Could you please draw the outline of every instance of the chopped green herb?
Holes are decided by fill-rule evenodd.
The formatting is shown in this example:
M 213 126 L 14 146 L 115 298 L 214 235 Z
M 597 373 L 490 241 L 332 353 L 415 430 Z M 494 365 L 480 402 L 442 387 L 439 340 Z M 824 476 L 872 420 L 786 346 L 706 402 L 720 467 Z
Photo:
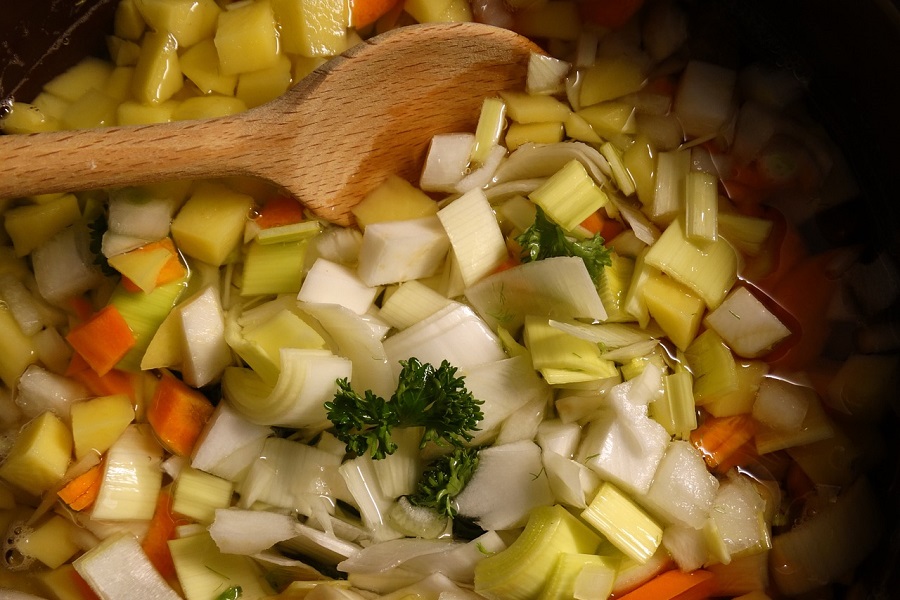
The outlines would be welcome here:
M 217 596 L 215 600 L 238 600 L 242 595 L 242 588 L 239 586 L 231 586 L 219 595 Z
M 427 467 L 417 485 L 416 491 L 408 498 L 411 503 L 417 506 L 427 507 L 451 518 L 455 516 L 457 511 L 453 500 L 464 488 L 473 475 L 478 463 L 478 450 L 474 448 L 458 447 L 450 453 L 435 460 Z

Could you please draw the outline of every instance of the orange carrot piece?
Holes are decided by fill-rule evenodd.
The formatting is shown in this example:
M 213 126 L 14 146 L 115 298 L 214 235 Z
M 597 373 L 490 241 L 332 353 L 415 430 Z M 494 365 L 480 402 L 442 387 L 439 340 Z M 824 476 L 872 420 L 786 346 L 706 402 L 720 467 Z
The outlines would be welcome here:
M 740 446 L 733 452 L 718 463 L 713 470 L 717 474 L 723 475 L 733 468 L 740 466 L 745 466 L 756 461 L 759 457 L 756 448 L 755 440 L 751 439 Z
M 175 537 L 175 530 L 178 525 L 186 523 L 188 521 L 176 519 L 172 511 L 173 498 L 168 489 L 162 489 L 158 496 L 155 510 L 147 531 L 142 541 L 141 545 L 153 565 L 163 578 L 170 583 L 177 583 L 177 577 L 172 557 L 167 542 Z
M 610 28 L 617 28 L 622 26 L 630 20 L 643 4 L 643 0 L 587 0 L 579 4 L 581 16 L 590 23 Z
M 68 505 L 72 510 L 79 511 L 89 507 L 93 504 L 97 497 L 102 479 L 102 463 L 95 465 L 85 472 L 69 481 L 58 493 L 59 498 Z
M 83 296 L 73 296 L 66 301 L 75 314 L 79 321 L 84 321 L 88 320 L 94 311 L 93 307 L 88 299 Z
M 755 422 L 748 413 L 724 417 L 709 417 L 691 432 L 690 439 L 692 444 L 701 452 L 708 467 L 714 469 L 725 462 L 747 442 L 751 441 L 755 432 Z
M 66 372 L 67 376 L 80 382 L 95 396 L 102 396 L 120 394 L 125 394 L 134 401 L 136 399 L 134 375 L 117 369 L 113 369 L 101 376 L 94 371 L 81 355 L 76 352 L 72 356 L 71 360 Z
M 138 248 L 129 251 L 129 253 L 138 253 L 153 252 L 163 248 L 169 253 L 169 257 L 157 275 L 155 283 L 158 286 L 178 280 L 183 279 L 188 274 L 187 269 L 183 263 L 179 254 L 171 238 L 167 237 L 160 240 L 148 243 Z M 140 287 L 124 275 L 121 278 L 122 287 L 129 292 L 136 293 L 142 291 Z M 293 204 L 299 204 L 295 200 Z
M 715 579 L 713 573 L 702 569 L 689 572 L 685 572 L 675 569 L 665 572 L 653 578 L 634 590 L 622 596 L 619 600 L 703 600 L 712 596 L 715 586 Z
M 579 225 L 595 235 L 601 231 L 606 220 L 605 217 L 600 214 L 597 210 L 589 216 Z
M 388 12 L 398 4 L 398 0 L 352 0 L 351 5 L 351 22 L 354 28 L 363 28 L 373 23 Z
M 110 371 L 125 355 L 136 344 L 136 340 L 129 326 L 116 307 L 112 305 L 107 305 L 87 320 L 70 330 L 66 338 L 75 351 L 80 354 L 97 374 L 104 375 Z
M 189 456 L 196 441 L 214 409 L 213 404 L 201 393 L 170 374 L 164 374 L 157 386 L 147 410 L 147 419 L 161 443 L 171 452 L 179 456 Z
M 293 198 L 285 196 L 276 196 L 265 203 L 259 210 L 259 216 L 255 219 L 255 223 L 262 229 L 292 224 L 300 222 L 304 220 L 303 206 Z

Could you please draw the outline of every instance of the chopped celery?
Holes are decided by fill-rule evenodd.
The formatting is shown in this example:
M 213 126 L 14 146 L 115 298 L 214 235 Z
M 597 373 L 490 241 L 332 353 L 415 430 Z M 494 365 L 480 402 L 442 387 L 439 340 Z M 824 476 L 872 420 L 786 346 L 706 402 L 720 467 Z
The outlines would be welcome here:
M 640 563 L 645 563 L 654 555 L 662 540 L 662 528 L 627 496 L 611 483 L 604 482 L 592 502 L 581 514 L 582 518 L 606 536 L 609 541 L 626 555 Z
M 652 417 L 658 422 L 665 427 L 668 433 L 680 439 L 687 439 L 690 432 L 697 427 L 697 420 L 695 404 L 692 386 L 693 382 L 691 373 L 682 371 L 664 376 L 664 386 L 665 394 L 650 404 L 649 410 Z
M 632 316 L 642 328 L 646 328 L 650 320 L 649 310 L 644 298 L 643 288 L 651 276 L 658 271 L 653 267 L 646 264 L 645 258 L 649 249 L 645 248 L 638 255 L 635 261 L 628 288 L 625 295 L 622 308 Z
M 475 592 L 493 600 L 524 599 L 535 598 L 543 587 L 547 578 L 554 568 L 557 557 L 563 553 L 589 554 L 595 552 L 600 543 L 600 537 L 560 505 L 535 508 L 532 512 L 523 532 L 507 549 L 486 558 L 477 564 L 475 570 Z
M 625 196 L 629 196 L 635 193 L 636 189 L 632 176 L 626 168 L 623 159 L 622 152 L 614 145 L 610 142 L 605 142 L 600 147 L 600 152 L 608 161 L 616 184 L 620 191 Z
M 269 244 L 263 244 L 255 240 L 247 248 L 245 252 L 241 281 L 241 296 L 248 296 L 287 293 L 296 293 L 300 290 L 304 268 L 307 241 L 284 242 Z
M 506 104 L 501 98 L 486 98 L 483 102 L 475 132 L 475 139 L 469 159 L 471 163 L 477 167 L 485 162 L 491 149 L 499 143 L 500 137 L 506 125 Z
M 607 312 L 607 323 L 627 322 L 637 320 L 624 309 L 625 301 L 635 268 L 635 261 L 627 257 L 621 256 L 614 252 L 610 252 L 610 258 L 611 264 L 603 267 L 598 284 L 598 292 Z
M 701 405 L 732 393 L 738 389 L 737 366 L 731 351 L 721 338 L 714 330 L 708 329 L 695 338 L 685 351 L 685 355 L 690 369 L 694 377 L 694 392 L 697 405 Z
M 283 243 L 304 241 L 314 237 L 321 232 L 322 226 L 319 221 L 313 220 L 300 222 L 261 229 L 256 236 L 259 243 L 265 245 Z
M 549 384 L 558 384 L 591 381 L 617 376 L 618 372 L 613 363 L 602 358 L 602 352 L 597 344 L 571 335 L 553 327 L 547 319 L 529 315 L 525 317 L 524 334 L 525 344 L 531 354 L 534 368 L 540 371 Z
M 449 304 L 450 300 L 417 280 L 411 280 L 400 285 L 383 303 L 378 315 L 393 327 L 401 330 L 411 326 L 423 320 Z
M 232 482 L 204 472 L 188 467 L 181 469 L 175 481 L 172 510 L 206 524 L 212 523 L 216 509 L 226 508 L 231 504 L 233 488 Z
M 651 246 L 645 257 L 646 264 L 662 271 L 688 287 L 704 300 L 709 308 L 714 309 L 721 303 L 737 279 L 737 255 L 730 245 L 722 239 L 707 243 L 701 248 L 693 244 L 687 239 L 681 219 L 676 219 L 665 230 L 658 240 Z
M 234 554 L 226 554 L 219 551 L 215 543 L 207 532 L 203 532 L 171 540 L 168 543 L 176 573 L 187 600 L 208 600 L 230 587 L 239 586 L 246 598 L 263 598 L 272 591 L 264 580 L 259 569 L 250 557 Z
M 743 253 L 749 256 L 755 256 L 760 253 L 774 226 L 773 222 L 769 220 L 736 213 L 724 213 L 720 211 L 717 220 L 718 232 Z
M 701 171 L 691 171 L 686 175 L 685 188 L 685 232 L 688 239 L 701 242 L 708 241 L 715 241 L 717 237 L 718 180 L 714 175 Z
M 439 211 L 437 215 L 449 239 L 466 287 L 471 286 L 495 269 L 508 258 L 508 254 L 506 244 L 492 209 L 484 193 L 479 188 L 466 193 Z
M 544 210 L 549 217 L 567 231 L 572 231 L 588 217 L 608 203 L 608 197 L 594 181 L 585 168 L 578 160 L 573 159 L 555 173 L 538 188 L 529 194 L 530 199 Z
M 684 198 L 686 190 L 686 178 L 690 171 L 691 155 L 689 151 L 680 150 L 665 152 L 660 152 L 657 157 L 656 180 L 656 185 L 652 203 L 647 207 L 649 216 L 655 223 L 668 223 L 680 212 L 684 210 L 685 203 Z
M 617 561 L 607 557 L 602 557 L 595 554 L 581 554 L 568 552 L 560 554 L 547 582 L 539 595 L 537 600 L 557 600 L 601 598 L 607 598 L 611 593 L 615 577 Z
M 643 286 L 643 298 L 650 315 L 678 349 L 684 350 L 690 345 L 699 330 L 704 313 L 704 301 L 674 279 L 661 274 L 648 277 Z

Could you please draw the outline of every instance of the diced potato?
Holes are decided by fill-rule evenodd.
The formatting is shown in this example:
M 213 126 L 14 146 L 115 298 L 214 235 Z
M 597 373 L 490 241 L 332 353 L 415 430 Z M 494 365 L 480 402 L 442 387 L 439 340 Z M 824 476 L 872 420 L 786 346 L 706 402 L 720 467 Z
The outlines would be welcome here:
M 275 65 L 269 68 L 258 71 L 243 73 L 239 76 L 236 93 L 236 97 L 241 100 L 250 108 L 269 102 L 282 94 L 289 88 L 292 82 L 292 63 L 288 57 L 280 55 Z
M 120 0 L 117 5 L 114 22 L 114 34 L 123 39 L 134 41 L 139 41 L 146 28 L 146 24 L 137 8 L 135 0 Z
M 562 141 L 564 134 L 564 127 L 562 122 L 546 122 L 542 123 L 511 123 L 505 135 L 505 145 L 511 151 L 526 143 L 545 144 L 556 143 Z
M 177 310 L 172 310 L 165 319 L 155 333 L 142 357 L 140 366 L 142 370 L 147 370 L 161 368 L 175 368 L 181 371 L 182 357 L 182 332 L 180 315 Z
M 118 100 L 97 89 L 91 89 L 78 99 L 71 103 L 63 115 L 62 122 L 63 126 L 68 129 L 85 129 L 115 125 Z
M 205 184 L 198 187 L 175 217 L 171 227 L 173 237 L 179 249 L 190 256 L 212 265 L 222 265 L 241 241 L 246 220 L 254 199 L 248 195 L 237 193 L 222 185 L 214 184 Z
M 588 121 L 577 113 L 571 112 L 566 118 L 564 123 L 566 135 L 575 140 L 590 143 L 601 144 L 603 140 L 593 129 Z
M 21 102 L 15 102 L 11 110 L 0 122 L 0 128 L 5 133 L 13 134 L 46 132 L 59 130 L 61 126 L 58 120 L 47 115 L 37 107 L 32 104 Z
M 106 40 L 109 53 L 113 63 L 117 66 L 135 66 L 140 55 L 140 46 L 134 41 L 124 39 L 117 36 L 107 36 Z
M 470 4 L 464 0 L 407 0 L 404 4 L 404 10 L 420 23 L 433 22 L 466 22 L 473 20 Z
M 644 298 L 652 317 L 679 349 L 683 350 L 687 348 L 697 334 L 704 312 L 705 306 L 703 300 L 693 293 L 686 287 L 671 278 L 661 275 L 653 275 L 644 283 L 643 292 Z
M 35 558 L 52 569 L 59 567 L 74 555 L 79 549 L 78 545 L 72 540 L 76 527 L 72 522 L 58 515 L 54 515 L 26 535 L 24 540 L 17 547 L 25 555 Z
M 341 53 L 348 47 L 347 34 L 347 26 L 349 22 L 349 8 L 347 0 L 273 0 L 274 9 L 282 31 L 282 42 L 286 52 L 299 54 L 306 57 L 334 56 Z
M 92 89 L 103 89 L 106 81 L 112 71 L 112 66 L 106 61 L 89 56 L 53 79 L 44 86 L 44 90 L 71 102 L 76 100 Z
M 210 39 L 202 41 L 189 49 L 182 55 L 180 60 L 183 73 L 189 79 L 205 94 L 216 93 L 228 96 L 234 94 L 238 76 L 223 74 L 220 70 L 218 53 L 214 42 Z
M 172 100 L 152 106 L 132 101 L 126 101 L 120 104 L 117 110 L 117 120 L 119 125 L 135 125 L 157 123 L 164 123 L 172 120 L 172 114 L 179 103 Z
M 39 495 L 53 486 L 63 477 L 69 464 L 72 451 L 72 436 L 67 426 L 51 412 L 44 412 L 23 427 L 10 450 L 6 459 L 0 467 L 0 477 L 34 495 Z
M 144 103 L 156 105 L 169 99 L 183 87 L 183 78 L 177 51 L 178 47 L 177 43 L 173 36 L 160 32 L 153 32 L 146 35 L 141 46 L 141 52 L 135 69 L 132 90 L 136 98 Z
M 240 99 L 228 96 L 209 95 L 189 98 L 179 103 L 170 116 L 173 121 L 202 119 L 220 117 L 239 113 L 247 110 L 247 105 Z
M 371 223 L 412 219 L 419 218 L 436 214 L 438 210 L 438 204 L 426 194 L 405 180 L 395 175 L 391 175 L 383 183 L 373 190 L 359 203 L 352 210 L 359 227 L 364 231 L 366 226 Z
M 293 81 L 297 82 L 301 80 L 327 61 L 326 57 L 307 57 L 298 55 L 293 58 Z
M 43 91 L 36 96 L 31 103 L 47 116 L 60 121 L 70 103 L 71 102 L 60 97 L 45 91 Z
M 614 57 L 601 57 L 596 59 L 593 65 L 584 71 L 579 101 L 582 108 L 601 102 L 615 99 L 630 93 L 638 91 L 643 85 L 646 78 L 641 65 L 635 61 L 625 57 L 618 56 Z
M 221 10 L 214 0 L 134 0 L 134 3 L 144 20 L 154 31 L 171 33 L 181 48 L 189 47 L 206 38 L 210 38 L 214 34 L 219 14 Z
M 117 395 L 103 396 L 74 403 L 70 406 L 73 438 L 76 459 L 80 459 L 93 450 L 103 454 L 118 438 L 134 418 L 135 411 L 130 398 L 122 393 Z
M 578 2 L 560 0 L 553 2 L 545 2 L 515 13 L 515 31 L 530 38 L 549 38 L 573 41 L 577 40 L 582 28 L 582 20 L 578 11 Z
M 82 216 L 76 196 L 72 194 L 66 194 L 43 204 L 33 204 L 20 206 L 6 210 L 4 225 L 13 243 L 17 256 L 24 256 L 76 221 Z
M 108 80 L 104 92 L 108 96 L 120 102 L 131 97 L 131 91 L 134 68 L 133 66 L 120 66 L 115 69 Z M 114 119 L 116 111 L 118 110 L 114 110 Z
M 514 121 L 520 123 L 534 123 L 557 122 L 565 121 L 571 111 L 568 106 L 552 96 L 528 94 L 524 92 L 510 91 L 504 91 L 499 94 L 506 104 L 508 116 Z
M 577 111 L 577 114 L 590 124 L 593 130 L 603 138 L 609 138 L 624 133 L 630 134 L 635 132 L 634 107 L 626 103 L 615 101 L 608 101 L 595 104 Z
M 86 596 L 83 592 L 83 581 L 71 563 L 66 563 L 55 569 L 38 573 L 36 576 L 43 586 L 47 588 L 51 593 L 51 597 L 57 600 L 86 600 Z
M 278 60 L 279 42 L 272 5 L 264 1 L 245 5 L 219 14 L 218 25 L 214 40 L 219 56 L 221 73 L 232 75 L 264 69 L 274 66 Z

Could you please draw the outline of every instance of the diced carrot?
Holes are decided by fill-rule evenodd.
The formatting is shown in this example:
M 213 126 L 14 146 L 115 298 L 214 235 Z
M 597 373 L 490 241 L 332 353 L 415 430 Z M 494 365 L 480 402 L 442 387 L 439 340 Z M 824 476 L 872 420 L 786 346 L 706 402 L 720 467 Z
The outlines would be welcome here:
M 179 456 L 189 456 L 205 424 L 214 410 L 213 404 L 201 393 L 170 374 L 166 373 L 160 379 L 147 410 L 146 416 L 160 442 L 171 452 Z
M 580 225 L 591 233 L 595 235 L 600 232 L 606 219 L 597 211 L 595 211 L 584 220 Z
M 373 23 L 388 12 L 398 4 L 398 0 L 351 0 L 351 24 L 356 28 L 363 28 Z
M 716 465 L 713 471 L 718 474 L 723 475 L 733 468 L 740 466 L 745 466 L 754 462 L 759 458 L 755 441 L 751 438 Z
M 703 600 L 711 597 L 714 591 L 715 581 L 714 574 L 703 569 L 687 572 L 674 569 L 665 572 L 651 579 L 639 587 L 621 597 L 620 600 Z
M 691 433 L 690 438 L 692 444 L 701 452 L 708 467 L 714 469 L 728 461 L 730 457 L 752 439 L 756 429 L 754 420 L 748 413 L 724 417 L 708 417 Z
M 107 305 L 84 322 L 71 329 L 66 338 L 76 352 L 80 354 L 97 374 L 104 375 L 110 371 L 125 355 L 136 344 L 136 340 L 128 324 L 114 305 Z
M 579 4 L 581 15 L 585 20 L 593 24 L 615 29 L 622 26 L 628 22 L 643 5 L 643 0 L 587 0 Z
M 96 396 L 102 396 L 120 394 L 125 394 L 134 401 L 136 399 L 134 378 L 133 374 L 116 369 L 111 370 L 102 376 L 97 374 L 80 354 L 76 352 L 73 354 L 66 372 L 67 376 L 78 381 L 87 388 L 90 393 Z
M 187 523 L 187 520 L 180 520 L 175 517 L 172 510 L 173 498 L 168 489 L 162 489 L 158 496 L 155 510 L 147 531 L 142 541 L 141 545 L 153 565 L 163 578 L 170 583 L 177 583 L 177 577 L 171 554 L 167 542 L 175 537 L 175 530 L 178 525 Z
M 90 318 L 94 311 L 93 307 L 88 299 L 83 296 L 72 296 L 66 301 L 72 309 L 79 321 L 85 321 Z
M 72 510 L 79 511 L 91 506 L 97 497 L 102 479 L 102 463 L 95 465 L 82 474 L 69 481 L 58 493 L 59 498 L 68 505 Z
M 171 238 L 166 237 L 157 241 L 151 242 L 130 251 L 129 254 L 135 254 L 156 252 L 162 249 L 168 253 L 168 258 L 163 266 L 156 275 L 155 284 L 157 286 L 183 279 L 187 274 L 187 270 Z M 124 275 L 121 279 L 122 286 L 126 291 L 134 293 L 147 290 L 143 290 L 134 282 Z
M 259 210 L 259 216 L 255 219 L 255 223 L 262 229 L 291 224 L 300 222 L 304 220 L 303 206 L 293 198 L 285 196 L 277 196 L 268 200 Z

